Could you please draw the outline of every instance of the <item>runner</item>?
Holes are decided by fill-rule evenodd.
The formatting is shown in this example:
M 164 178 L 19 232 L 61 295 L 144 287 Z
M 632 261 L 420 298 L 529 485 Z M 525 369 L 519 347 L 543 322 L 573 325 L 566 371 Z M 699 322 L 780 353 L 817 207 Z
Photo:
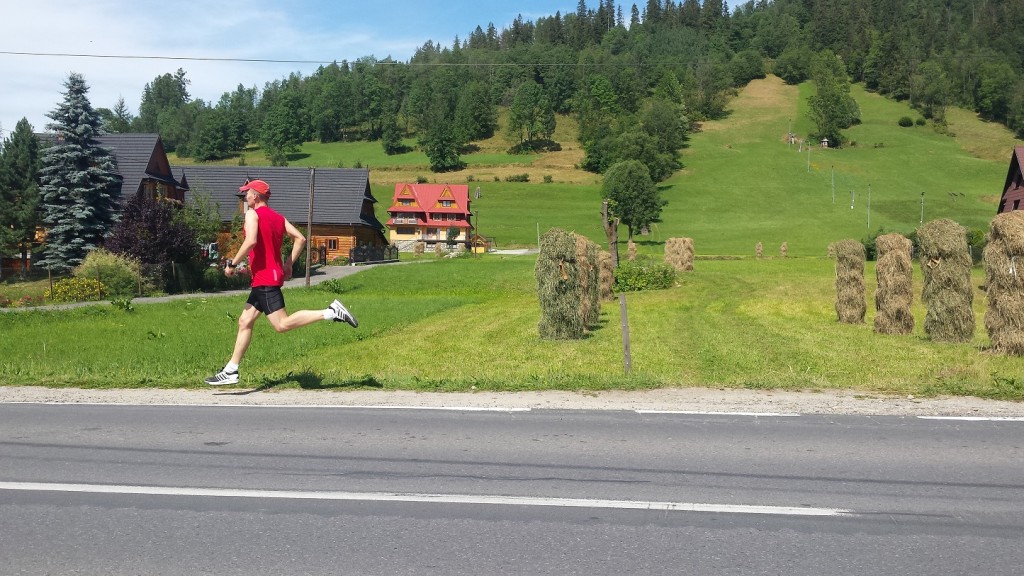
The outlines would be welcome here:
M 248 256 L 252 288 L 238 323 L 239 327 L 231 359 L 221 371 L 205 380 L 207 384 L 216 386 L 239 383 L 239 366 L 251 341 L 253 328 L 260 314 L 264 314 L 277 332 L 285 332 L 323 320 L 344 322 L 356 328 L 359 323 L 339 300 L 335 300 L 324 310 L 302 310 L 288 315 L 281 287 L 291 276 L 292 265 L 302 252 L 306 239 L 286 218 L 269 207 L 270 187 L 264 180 L 251 180 L 240 187 L 237 196 L 245 198 L 247 208 L 244 223 L 244 241 L 234 257 L 226 261 L 224 272 L 230 278 L 240 263 Z M 285 262 L 281 261 L 281 249 L 285 233 L 295 241 L 292 250 Z

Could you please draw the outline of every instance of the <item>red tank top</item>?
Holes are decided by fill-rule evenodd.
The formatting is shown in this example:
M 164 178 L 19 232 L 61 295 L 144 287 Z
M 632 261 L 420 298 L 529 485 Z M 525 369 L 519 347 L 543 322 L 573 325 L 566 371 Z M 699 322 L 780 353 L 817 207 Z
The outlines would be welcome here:
M 272 209 L 266 206 L 262 206 L 255 209 L 258 217 L 258 236 L 257 241 L 250 253 L 250 269 L 252 273 L 251 287 L 270 286 L 282 286 L 284 282 L 283 265 L 281 254 L 282 241 L 285 232 L 284 217 Z

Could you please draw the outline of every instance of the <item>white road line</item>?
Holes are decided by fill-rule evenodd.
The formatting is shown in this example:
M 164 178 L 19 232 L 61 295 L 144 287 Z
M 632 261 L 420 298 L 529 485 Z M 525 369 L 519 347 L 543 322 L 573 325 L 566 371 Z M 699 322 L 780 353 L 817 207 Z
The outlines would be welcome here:
M 18 404 L 60 406 L 91 406 L 154 407 L 246 408 L 284 408 L 307 409 L 314 408 L 337 409 L 409 410 L 459 411 L 464 412 L 530 412 L 532 408 L 494 407 L 455 406 L 415 406 L 393 405 L 348 405 L 326 404 L 256 404 L 234 403 L 134 403 L 82 402 L 36 401 L 8 401 L 0 404 Z
M 699 411 L 663 410 L 647 410 L 639 409 L 634 411 L 638 414 L 667 414 L 690 415 L 715 415 L 738 416 L 752 416 L 775 417 L 799 417 L 801 414 L 793 413 L 752 412 Z
M 361 501 L 525 506 L 580 508 L 598 508 L 667 511 L 800 516 L 846 516 L 854 514 L 850 510 L 829 508 L 756 505 L 741 505 L 671 502 L 503 496 L 409 493 L 371 493 L 328 491 L 298 491 L 141 486 L 19 482 L 0 482 L 0 490 L 19 491 L 138 495 L 212 497 L 341 501 Z
M 972 416 L 918 416 L 919 419 L 934 420 L 974 421 L 995 421 L 1024 422 L 1024 417 L 994 417 Z

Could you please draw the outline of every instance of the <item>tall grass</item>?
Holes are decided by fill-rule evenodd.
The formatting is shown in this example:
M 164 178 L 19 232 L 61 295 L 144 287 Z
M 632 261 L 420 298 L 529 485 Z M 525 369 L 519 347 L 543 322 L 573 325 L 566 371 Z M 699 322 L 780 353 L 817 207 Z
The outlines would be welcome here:
M 596 331 L 582 341 L 542 341 L 538 336 L 539 309 L 532 273 L 534 258 L 489 256 L 376 268 L 328 285 L 332 291 L 300 289 L 286 291 L 289 309 L 320 308 L 338 294 L 361 320 L 359 330 L 326 322 L 279 336 L 261 320 L 242 368 L 244 386 L 324 388 L 377 387 L 391 389 L 436 390 L 634 389 L 667 386 L 705 386 L 800 389 L 850 388 L 869 392 L 926 395 L 951 393 L 1024 400 L 1020 360 L 986 353 L 988 341 L 981 330 L 965 345 L 930 342 L 921 331 L 924 310 L 916 303 L 917 328 L 911 336 L 881 336 L 872 331 L 872 309 L 865 325 L 840 325 L 834 315 L 833 261 L 815 258 L 703 261 L 673 289 L 628 294 L 633 372 L 624 374 L 618 305 L 604 305 Z M 159 304 L 137 304 L 131 313 L 110 307 L 0 314 L 0 333 L 4 334 L 6 353 L 0 361 L 0 379 L 4 384 L 65 385 L 100 387 L 201 387 L 201 379 L 219 368 L 230 354 L 242 297 L 194 298 Z M 873 293 L 874 268 L 866 270 L 869 293 Z M 974 298 L 979 313 L 984 297 Z

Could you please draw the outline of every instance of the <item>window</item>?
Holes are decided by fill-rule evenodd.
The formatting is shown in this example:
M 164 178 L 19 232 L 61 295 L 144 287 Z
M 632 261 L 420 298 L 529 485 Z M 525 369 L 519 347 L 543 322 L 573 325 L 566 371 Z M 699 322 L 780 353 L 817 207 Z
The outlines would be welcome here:
M 399 202 L 401 206 L 411 206 L 413 203 L 413 201 L 409 199 L 403 199 Z
M 402 235 L 414 235 L 416 230 L 412 227 L 399 227 L 396 231 L 397 234 Z
M 441 206 L 447 208 L 448 208 L 452 207 L 453 203 L 451 200 L 442 200 L 441 202 Z
M 335 238 L 331 238 L 327 240 L 327 249 L 331 251 L 335 251 L 338 250 L 338 240 Z

